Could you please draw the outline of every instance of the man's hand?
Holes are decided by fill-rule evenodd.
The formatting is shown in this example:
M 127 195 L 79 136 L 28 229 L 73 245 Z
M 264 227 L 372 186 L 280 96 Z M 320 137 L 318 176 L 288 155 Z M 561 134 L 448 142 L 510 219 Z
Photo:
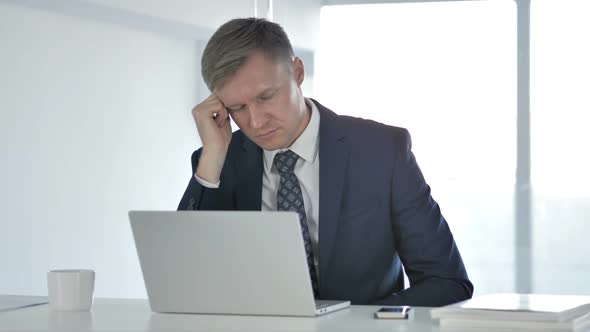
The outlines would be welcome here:
M 225 160 L 232 134 L 229 115 L 225 107 L 219 98 L 213 92 L 210 96 L 192 109 L 192 113 L 203 147 L 196 173 L 198 177 L 208 182 L 217 183 Z

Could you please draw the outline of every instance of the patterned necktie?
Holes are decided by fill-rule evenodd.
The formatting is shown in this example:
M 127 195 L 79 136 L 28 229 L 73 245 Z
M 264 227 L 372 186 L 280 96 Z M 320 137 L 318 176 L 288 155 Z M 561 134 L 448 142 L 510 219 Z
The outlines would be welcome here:
M 315 269 L 314 261 L 309 230 L 307 223 L 303 198 L 300 184 L 294 172 L 294 168 L 299 156 L 290 150 L 275 154 L 274 164 L 280 175 L 280 182 L 277 194 L 277 211 L 292 211 L 298 214 L 302 232 L 307 261 L 313 290 L 315 298 L 319 298 L 319 290 L 317 276 Z

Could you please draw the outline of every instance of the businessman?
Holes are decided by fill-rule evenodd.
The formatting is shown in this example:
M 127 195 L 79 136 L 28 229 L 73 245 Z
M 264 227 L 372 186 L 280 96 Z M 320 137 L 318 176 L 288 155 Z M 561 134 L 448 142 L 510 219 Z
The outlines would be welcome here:
M 305 76 L 304 63 L 295 55 L 287 35 L 279 25 L 262 19 L 233 19 L 220 27 L 208 42 L 202 56 L 202 76 L 211 92 L 210 96 L 195 107 L 192 112 L 203 147 L 193 153 L 191 178 L 179 205 L 178 210 L 231 210 L 294 211 L 298 213 L 307 256 L 310 276 L 316 298 L 334 300 L 349 300 L 354 304 L 371 304 L 440 306 L 471 298 L 473 288 L 450 230 L 437 204 L 434 200 L 412 153 L 408 130 L 362 119 L 338 115 L 314 100 L 303 96 L 301 86 Z M 409 278 L 410 288 L 404 289 L 403 269 Z M 240 129 L 232 134 L 230 116 Z

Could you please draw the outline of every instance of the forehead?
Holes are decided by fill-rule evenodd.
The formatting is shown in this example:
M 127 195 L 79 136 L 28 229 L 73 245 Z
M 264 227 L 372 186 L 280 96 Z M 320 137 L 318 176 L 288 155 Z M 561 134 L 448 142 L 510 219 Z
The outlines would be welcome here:
M 267 89 L 276 87 L 289 76 L 288 66 L 281 62 L 274 61 L 260 52 L 256 52 L 249 56 L 247 61 L 241 66 L 235 74 L 226 81 L 221 88 L 215 90 L 216 93 L 226 105 L 230 105 L 234 103 L 243 103 L 255 97 Z

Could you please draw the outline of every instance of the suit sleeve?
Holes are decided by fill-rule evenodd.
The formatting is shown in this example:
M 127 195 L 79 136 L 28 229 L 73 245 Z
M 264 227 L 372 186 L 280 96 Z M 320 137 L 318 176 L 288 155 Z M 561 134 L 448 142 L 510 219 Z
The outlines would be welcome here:
M 410 283 L 410 287 L 400 292 L 392 294 L 379 303 L 396 305 L 401 304 L 420 306 L 441 306 L 471 298 L 473 290 L 473 285 L 469 280 L 460 254 L 448 225 L 442 214 L 438 205 L 431 196 L 431 192 L 418 166 L 415 158 L 411 150 L 411 137 L 405 128 L 398 138 L 397 151 L 392 179 L 392 203 L 391 214 L 397 249 Z
M 234 209 L 233 198 L 231 191 L 227 189 L 231 184 L 229 181 L 224 180 L 224 169 L 222 172 L 219 188 L 208 188 L 200 184 L 194 176 L 198 165 L 202 149 L 193 152 L 191 157 L 192 171 L 188 185 L 182 197 L 177 209 L 180 210 L 230 210 Z

